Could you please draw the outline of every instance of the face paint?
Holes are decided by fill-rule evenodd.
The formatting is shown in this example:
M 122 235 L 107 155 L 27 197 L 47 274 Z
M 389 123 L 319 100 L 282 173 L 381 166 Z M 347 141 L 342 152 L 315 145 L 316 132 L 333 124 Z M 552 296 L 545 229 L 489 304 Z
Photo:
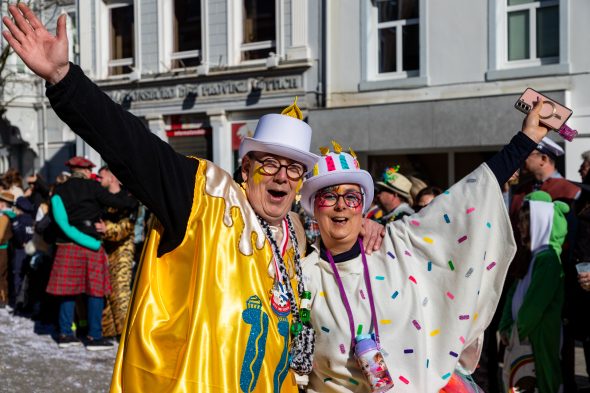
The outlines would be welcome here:
M 258 170 L 255 170 L 253 175 L 252 177 L 253 183 L 257 185 L 261 183 L 264 177 Z
M 323 192 L 322 194 L 317 194 L 314 200 L 315 202 L 315 207 L 322 211 L 325 210 L 329 210 L 334 208 L 334 206 L 326 206 L 326 203 Z

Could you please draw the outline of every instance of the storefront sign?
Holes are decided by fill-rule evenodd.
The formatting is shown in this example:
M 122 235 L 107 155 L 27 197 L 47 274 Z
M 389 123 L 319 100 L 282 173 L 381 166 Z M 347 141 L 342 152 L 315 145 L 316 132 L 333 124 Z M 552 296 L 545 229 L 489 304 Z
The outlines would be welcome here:
M 198 97 L 228 97 L 246 95 L 255 92 L 261 94 L 293 90 L 297 90 L 302 88 L 302 75 L 295 75 L 293 76 L 267 77 L 241 79 L 243 80 L 231 80 L 215 82 L 208 82 L 196 84 L 188 84 L 172 86 L 141 88 L 136 88 L 132 90 L 120 90 L 106 91 L 115 102 L 131 101 L 136 102 L 159 101 L 166 100 L 183 99 L 190 95 Z

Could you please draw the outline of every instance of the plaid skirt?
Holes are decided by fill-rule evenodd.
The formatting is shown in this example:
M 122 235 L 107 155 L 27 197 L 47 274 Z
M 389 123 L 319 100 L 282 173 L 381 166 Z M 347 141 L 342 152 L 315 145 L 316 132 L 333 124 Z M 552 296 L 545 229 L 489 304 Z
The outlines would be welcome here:
M 75 244 L 69 243 L 67 244 L 57 244 L 57 250 L 52 268 L 48 285 L 46 291 L 51 294 L 63 296 L 70 295 L 86 294 L 91 296 L 102 297 L 110 293 L 111 289 L 109 278 L 108 261 L 106 253 L 102 247 L 97 251 L 93 251 Z

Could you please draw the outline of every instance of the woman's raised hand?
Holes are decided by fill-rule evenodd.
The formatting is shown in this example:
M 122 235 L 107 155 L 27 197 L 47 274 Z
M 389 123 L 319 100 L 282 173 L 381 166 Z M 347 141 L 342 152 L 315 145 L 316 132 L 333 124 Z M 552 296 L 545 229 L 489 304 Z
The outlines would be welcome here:
M 543 106 L 543 100 L 539 97 L 533 108 L 529 112 L 525 118 L 523 122 L 522 128 L 522 132 L 534 141 L 538 143 L 548 134 L 549 128 L 540 123 L 540 116 L 541 110 Z
M 66 31 L 66 15 L 61 15 L 57 21 L 57 35 L 50 34 L 36 16 L 22 1 L 15 5 L 9 5 L 9 12 L 13 16 L 14 21 L 7 17 L 3 17 L 3 22 L 8 29 L 1 33 L 13 49 L 28 67 L 36 74 L 52 84 L 59 82 L 69 70 L 68 53 L 68 41 Z

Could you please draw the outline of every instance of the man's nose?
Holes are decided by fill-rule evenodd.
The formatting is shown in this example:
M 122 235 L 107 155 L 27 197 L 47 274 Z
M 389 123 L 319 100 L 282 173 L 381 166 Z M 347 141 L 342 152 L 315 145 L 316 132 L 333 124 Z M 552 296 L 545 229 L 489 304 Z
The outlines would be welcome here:
M 285 166 L 280 166 L 282 167 L 278 169 L 280 170 L 274 175 L 275 182 L 277 180 L 282 182 L 288 180 L 287 171 L 287 167 Z

